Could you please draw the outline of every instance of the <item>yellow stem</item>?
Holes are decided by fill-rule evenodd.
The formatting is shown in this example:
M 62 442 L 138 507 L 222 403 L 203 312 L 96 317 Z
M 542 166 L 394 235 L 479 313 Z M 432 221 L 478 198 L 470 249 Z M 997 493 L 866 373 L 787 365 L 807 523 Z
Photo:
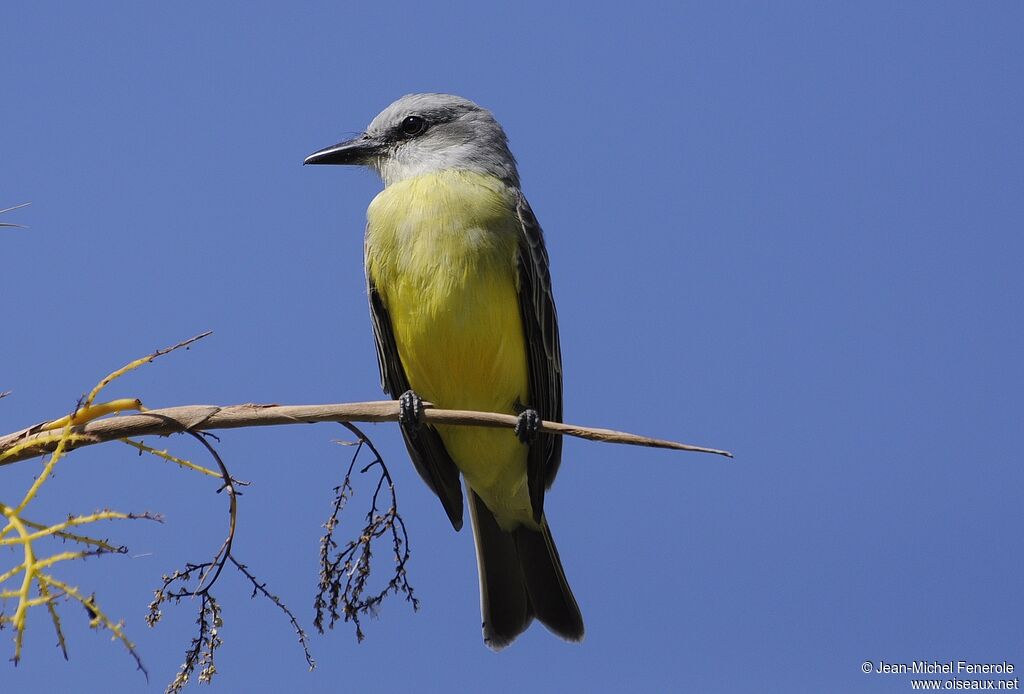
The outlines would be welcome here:
M 41 431 L 51 431 L 60 429 L 68 425 L 77 426 L 112 413 L 127 411 L 143 411 L 142 403 L 139 399 L 123 398 L 95 405 L 87 404 L 77 410 L 71 415 L 65 416 L 47 423 L 41 427 Z
M 25 626 L 25 620 L 28 607 L 31 584 L 35 574 L 35 562 L 32 544 L 26 541 L 23 545 L 24 558 L 22 569 L 25 573 L 20 589 L 10 597 L 17 597 L 18 605 L 14 614 L 10 619 L 15 631 L 15 646 L 14 661 L 18 662 L 22 648 Z M 17 512 L 5 507 L 3 510 L 4 514 L 22 537 L 28 534 L 24 526 L 18 517 Z
M 212 470 L 193 463 L 187 460 L 179 458 L 169 454 L 168 450 L 158 450 L 139 442 L 134 441 L 123 437 L 120 441 L 141 451 L 146 452 L 189 469 L 214 477 L 220 478 L 221 474 Z

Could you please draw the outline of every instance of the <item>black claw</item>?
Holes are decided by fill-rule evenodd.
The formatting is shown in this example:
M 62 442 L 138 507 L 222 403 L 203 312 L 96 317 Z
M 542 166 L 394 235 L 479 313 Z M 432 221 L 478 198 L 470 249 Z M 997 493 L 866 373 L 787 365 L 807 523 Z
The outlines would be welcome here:
M 402 426 L 406 428 L 410 435 L 414 436 L 421 425 L 423 420 L 424 412 L 423 399 L 412 390 L 408 390 L 400 396 L 399 401 L 400 408 L 399 415 L 399 421 Z
M 522 443 L 527 444 L 531 443 L 537 436 L 540 429 L 541 419 L 536 410 L 530 409 L 525 409 L 518 415 L 517 422 L 514 431 L 517 437 Z

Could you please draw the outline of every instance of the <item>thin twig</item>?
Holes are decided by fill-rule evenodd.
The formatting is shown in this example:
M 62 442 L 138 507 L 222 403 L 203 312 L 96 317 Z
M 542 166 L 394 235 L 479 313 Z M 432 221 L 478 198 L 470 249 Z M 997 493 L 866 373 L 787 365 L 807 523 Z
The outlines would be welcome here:
M 217 671 L 215 660 L 217 651 L 223 643 L 219 631 L 223 624 L 220 604 L 211 591 L 219 579 L 227 563 L 231 562 L 253 585 L 253 596 L 262 594 L 286 614 L 296 631 L 308 665 L 312 669 L 316 665 L 309 650 L 307 637 L 294 615 L 281 599 L 269 591 L 264 583 L 233 555 L 233 544 L 237 527 L 238 509 L 237 497 L 241 494 L 235 486 L 249 484 L 233 478 L 218 451 L 207 439 L 212 438 L 219 441 L 215 435 L 204 431 L 190 431 L 185 432 L 197 440 L 215 461 L 222 483 L 217 493 L 226 492 L 229 506 L 228 532 L 225 539 L 211 560 L 197 564 L 189 562 L 183 568 L 162 577 L 162 585 L 156 590 L 145 620 L 151 628 L 162 619 L 161 607 L 169 601 L 176 604 L 187 598 L 200 598 L 197 620 L 198 632 L 186 650 L 185 657 L 174 680 L 166 688 L 166 694 L 175 694 L 181 691 L 198 668 L 198 681 L 209 683 Z
M 244 404 L 228 406 L 194 405 L 148 410 L 144 413 L 98 419 L 72 428 L 73 438 L 65 444 L 66 451 L 119 438 L 169 434 L 189 431 L 322 422 L 398 422 L 399 406 L 397 401 L 372 401 L 366 402 L 314 405 Z M 545 421 L 540 426 L 540 433 L 572 436 L 589 440 L 715 454 L 731 458 L 732 454 L 727 451 L 658 439 L 612 430 Z M 17 446 L 17 452 L 0 460 L 0 466 L 32 458 L 51 451 L 56 447 L 59 438 L 51 431 L 40 430 L 41 424 L 0 437 L 0 458 L 8 450 Z M 510 429 L 516 427 L 517 419 L 514 415 L 472 411 L 436 409 L 427 403 L 423 420 L 431 424 L 468 425 Z
M 398 510 L 397 497 L 392 477 L 382 457 L 371 440 L 355 425 L 343 421 L 343 426 L 357 436 L 358 442 L 341 485 L 336 488 L 332 514 L 324 525 L 327 533 L 321 538 L 319 590 L 314 602 L 314 625 L 320 633 L 324 633 L 325 617 L 331 630 L 340 619 L 354 624 L 357 641 L 362 642 L 365 638 L 361 618 L 367 615 L 375 616 L 389 594 L 402 595 L 417 611 L 419 602 L 408 579 L 407 566 L 410 559 L 409 538 L 405 523 Z M 373 460 L 358 470 L 361 475 L 376 467 L 380 475 L 371 498 L 363 529 L 341 549 L 335 537 L 342 511 L 355 492 L 351 479 L 364 446 L 374 456 Z M 378 592 L 367 595 L 370 576 L 374 541 L 390 535 L 394 566 L 389 579 Z M 388 499 L 388 510 L 382 509 L 381 494 L 386 485 Z
M 265 582 L 261 582 L 254 574 L 249 571 L 247 566 L 241 563 L 233 556 L 229 555 L 229 559 L 242 574 L 249 580 L 253 587 L 252 595 L 253 599 L 259 594 L 261 594 L 279 608 L 287 617 L 297 636 L 299 642 L 303 650 L 305 659 L 310 670 L 315 669 L 316 663 L 309 649 L 308 636 L 293 613 L 286 605 L 281 598 L 269 591 Z
M 30 203 L 26 202 L 21 204 L 5 208 L 6 209 L 0 209 L 0 214 L 12 211 L 28 206 Z M 0 227 L 23 228 L 23 225 L 12 223 L 6 223 L 0 222 Z

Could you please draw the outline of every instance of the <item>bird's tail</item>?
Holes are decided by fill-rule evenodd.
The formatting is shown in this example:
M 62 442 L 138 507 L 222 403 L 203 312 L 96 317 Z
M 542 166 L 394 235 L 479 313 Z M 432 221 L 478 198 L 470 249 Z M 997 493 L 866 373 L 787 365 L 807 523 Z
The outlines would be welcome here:
M 497 651 L 508 645 L 527 628 L 535 617 L 556 635 L 571 641 L 580 641 L 585 634 L 582 616 L 566 578 L 546 520 L 539 531 L 521 527 L 511 532 L 501 530 L 489 509 L 472 490 L 468 489 L 480 580 L 481 608 L 485 644 Z

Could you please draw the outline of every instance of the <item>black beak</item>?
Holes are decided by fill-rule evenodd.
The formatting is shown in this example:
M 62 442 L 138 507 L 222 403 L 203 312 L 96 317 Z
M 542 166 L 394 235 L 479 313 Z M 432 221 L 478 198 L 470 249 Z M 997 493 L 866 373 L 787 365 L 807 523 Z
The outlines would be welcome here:
M 364 164 L 379 152 L 380 145 L 372 138 L 364 134 L 350 140 L 339 143 L 312 153 L 304 161 L 304 165 L 359 165 Z

